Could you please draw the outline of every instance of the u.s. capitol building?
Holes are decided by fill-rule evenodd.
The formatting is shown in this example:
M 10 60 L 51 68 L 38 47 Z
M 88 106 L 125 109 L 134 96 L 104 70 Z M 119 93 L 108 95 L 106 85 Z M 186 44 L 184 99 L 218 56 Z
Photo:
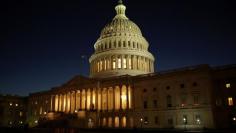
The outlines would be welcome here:
M 148 41 L 144 38 L 139 27 L 127 17 L 125 13 L 126 7 L 120 0 L 118 4 L 115 8 L 116 12 L 115 18 L 102 29 L 100 36 L 94 45 L 95 52 L 91 56 L 89 60 L 90 64 L 90 77 L 76 76 L 64 84 L 47 91 L 30 94 L 28 98 L 26 122 L 29 122 L 30 126 L 34 126 L 48 122 L 55 123 L 59 123 L 63 121 L 69 126 L 74 127 L 97 128 L 97 127 L 112 128 L 203 128 L 229 127 L 235 123 L 236 117 L 234 113 L 234 107 L 236 95 L 235 89 L 236 73 L 236 69 L 235 65 L 231 65 L 220 67 L 211 67 L 207 65 L 201 65 L 160 72 L 154 72 L 154 56 L 148 51 L 149 45 Z

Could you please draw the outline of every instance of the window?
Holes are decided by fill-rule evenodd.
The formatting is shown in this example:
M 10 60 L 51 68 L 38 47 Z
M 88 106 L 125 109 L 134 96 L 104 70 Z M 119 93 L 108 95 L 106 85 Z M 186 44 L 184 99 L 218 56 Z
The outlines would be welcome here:
M 125 58 L 123 58 L 123 68 L 127 69 L 125 68 L 127 68 L 126 63 L 127 63 L 127 59 Z
M 187 115 L 183 115 L 183 124 L 187 124 L 188 120 L 187 122 Z
M 198 85 L 197 84 L 195 81 L 193 84 L 194 87 Z
M 19 113 L 20 118 L 21 117 L 23 116 L 23 112 L 21 110 Z
M 143 89 L 143 92 L 147 92 L 147 90 L 145 89 Z
M 216 106 L 221 106 L 222 105 L 222 101 L 219 97 L 217 100 L 216 98 Z
M 168 120 L 168 125 L 173 125 L 173 120 L 174 119 L 170 118 Z
M 148 105 L 147 101 L 144 101 L 143 104 L 143 108 L 146 109 L 147 109 L 147 105 L 148 107 L 147 103 Z
M 198 95 L 194 95 L 193 97 L 193 101 L 195 105 L 199 104 L 199 96 Z
M 118 61 L 118 67 L 120 70 L 121 66 L 121 58 L 119 56 Z
M 116 48 L 116 41 L 114 41 L 114 48 Z
M 148 121 L 148 117 L 146 115 L 144 118 L 144 123 L 147 123 Z
M 112 60 L 112 69 L 116 69 L 116 59 L 114 57 Z
M 225 84 L 226 88 L 230 88 L 231 86 L 231 84 L 229 83 L 227 83 Z
M 109 48 L 111 48 L 111 42 L 109 42 Z
M 126 43 L 127 42 L 123 41 L 123 47 L 126 47 Z
M 167 103 L 167 107 L 172 107 L 172 99 L 170 95 L 167 95 L 166 99 Z
M 167 85 L 166 90 L 169 90 L 170 88 L 170 86 L 168 86 Z
M 195 118 L 196 124 L 201 124 L 201 122 L 200 115 L 196 115 Z
M 180 88 L 184 88 L 185 87 L 184 84 L 180 84 Z
M 156 108 L 157 108 L 157 100 L 153 100 L 153 107 Z
M 157 126 L 159 124 L 159 120 L 158 116 L 155 116 L 154 121 L 154 122 Z
M 154 93 L 156 90 L 156 88 L 153 88 Z
M 181 96 L 181 105 L 182 107 L 185 106 L 187 97 L 187 95 L 185 94 Z
M 118 47 L 121 47 L 121 41 L 118 42 Z
M 228 104 L 229 106 L 233 106 L 233 101 L 232 97 L 228 97 Z

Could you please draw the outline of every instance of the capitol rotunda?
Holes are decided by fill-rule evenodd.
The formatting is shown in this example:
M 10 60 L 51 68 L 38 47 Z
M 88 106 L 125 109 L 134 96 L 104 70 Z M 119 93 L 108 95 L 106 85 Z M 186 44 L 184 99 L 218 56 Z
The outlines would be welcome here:
M 126 6 L 122 4 L 122 1 L 119 1 L 118 5 L 115 7 L 116 15 L 111 22 L 106 25 L 101 32 L 100 36 L 96 42 L 94 46 L 95 52 L 89 59 L 90 65 L 90 77 L 100 78 L 117 76 L 124 75 L 131 75 L 133 76 L 141 74 L 154 73 L 154 58 L 152 54 L 148 50 L 149 44 L 145 38 L 142 35 L 141 31 L 137 25 L 128 18 L 125 14 Z

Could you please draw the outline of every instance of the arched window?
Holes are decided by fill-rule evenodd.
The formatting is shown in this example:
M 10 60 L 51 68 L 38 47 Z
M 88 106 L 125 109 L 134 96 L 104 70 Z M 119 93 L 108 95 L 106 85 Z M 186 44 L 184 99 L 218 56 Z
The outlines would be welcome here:
M 112 117 L 109 117 L 108 120 L 108 127 L 112 127 Z
M 104 117 L 102 121 L 102 126 L 106 126 L 106 118 Z
M 122 127 L 126 127 L 126 117 L 124 115 L 122 118 Z
M 115 118 L 115 123 L 114 121 L 115 125 L 114 124 L 115 128 L 118 128 L 119 126 L 119 117 L 117 115 Z

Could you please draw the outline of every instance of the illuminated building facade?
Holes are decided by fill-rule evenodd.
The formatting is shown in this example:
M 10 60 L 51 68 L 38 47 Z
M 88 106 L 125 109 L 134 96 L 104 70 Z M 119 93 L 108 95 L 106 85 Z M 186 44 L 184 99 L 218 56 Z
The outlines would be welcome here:
M 24 97 L 9 95 L 0 95 L 0 127 L 7 127 L 5 126 L 14 127 L 21 127 L 26 123 L 27 107 L 27 99 L 28 98 Z
M 51 121 L 53 123 L 60 121 L 66 121 L 63 126 L 93 128 L 101 127 L 108 128 L 177 128 L 225 128 L 235 124 L 236 116 L 234 109 L 236 100 L 236 66 L 232 65 L 221 67 L 210 67 L 207 65 L 201 65 L 190 67 L 155 73 L 154 70 L 154 57 L 148 51 L 148 43 L 143 36 L 138 26 L 126 17 L 125 12 L 126 7 L 119 0 L 119 4 L 115 7 L 117 13 L 112 22 L 106 25 L 94 46 L 96 52 L 89 58 L 90 66 L 90 77 L 76 76 L 61 86 L 55 87 L 48 91 L 29 94 L 28 101 L 27 119 L 31 127 L 40 124 L 44 124 Z

